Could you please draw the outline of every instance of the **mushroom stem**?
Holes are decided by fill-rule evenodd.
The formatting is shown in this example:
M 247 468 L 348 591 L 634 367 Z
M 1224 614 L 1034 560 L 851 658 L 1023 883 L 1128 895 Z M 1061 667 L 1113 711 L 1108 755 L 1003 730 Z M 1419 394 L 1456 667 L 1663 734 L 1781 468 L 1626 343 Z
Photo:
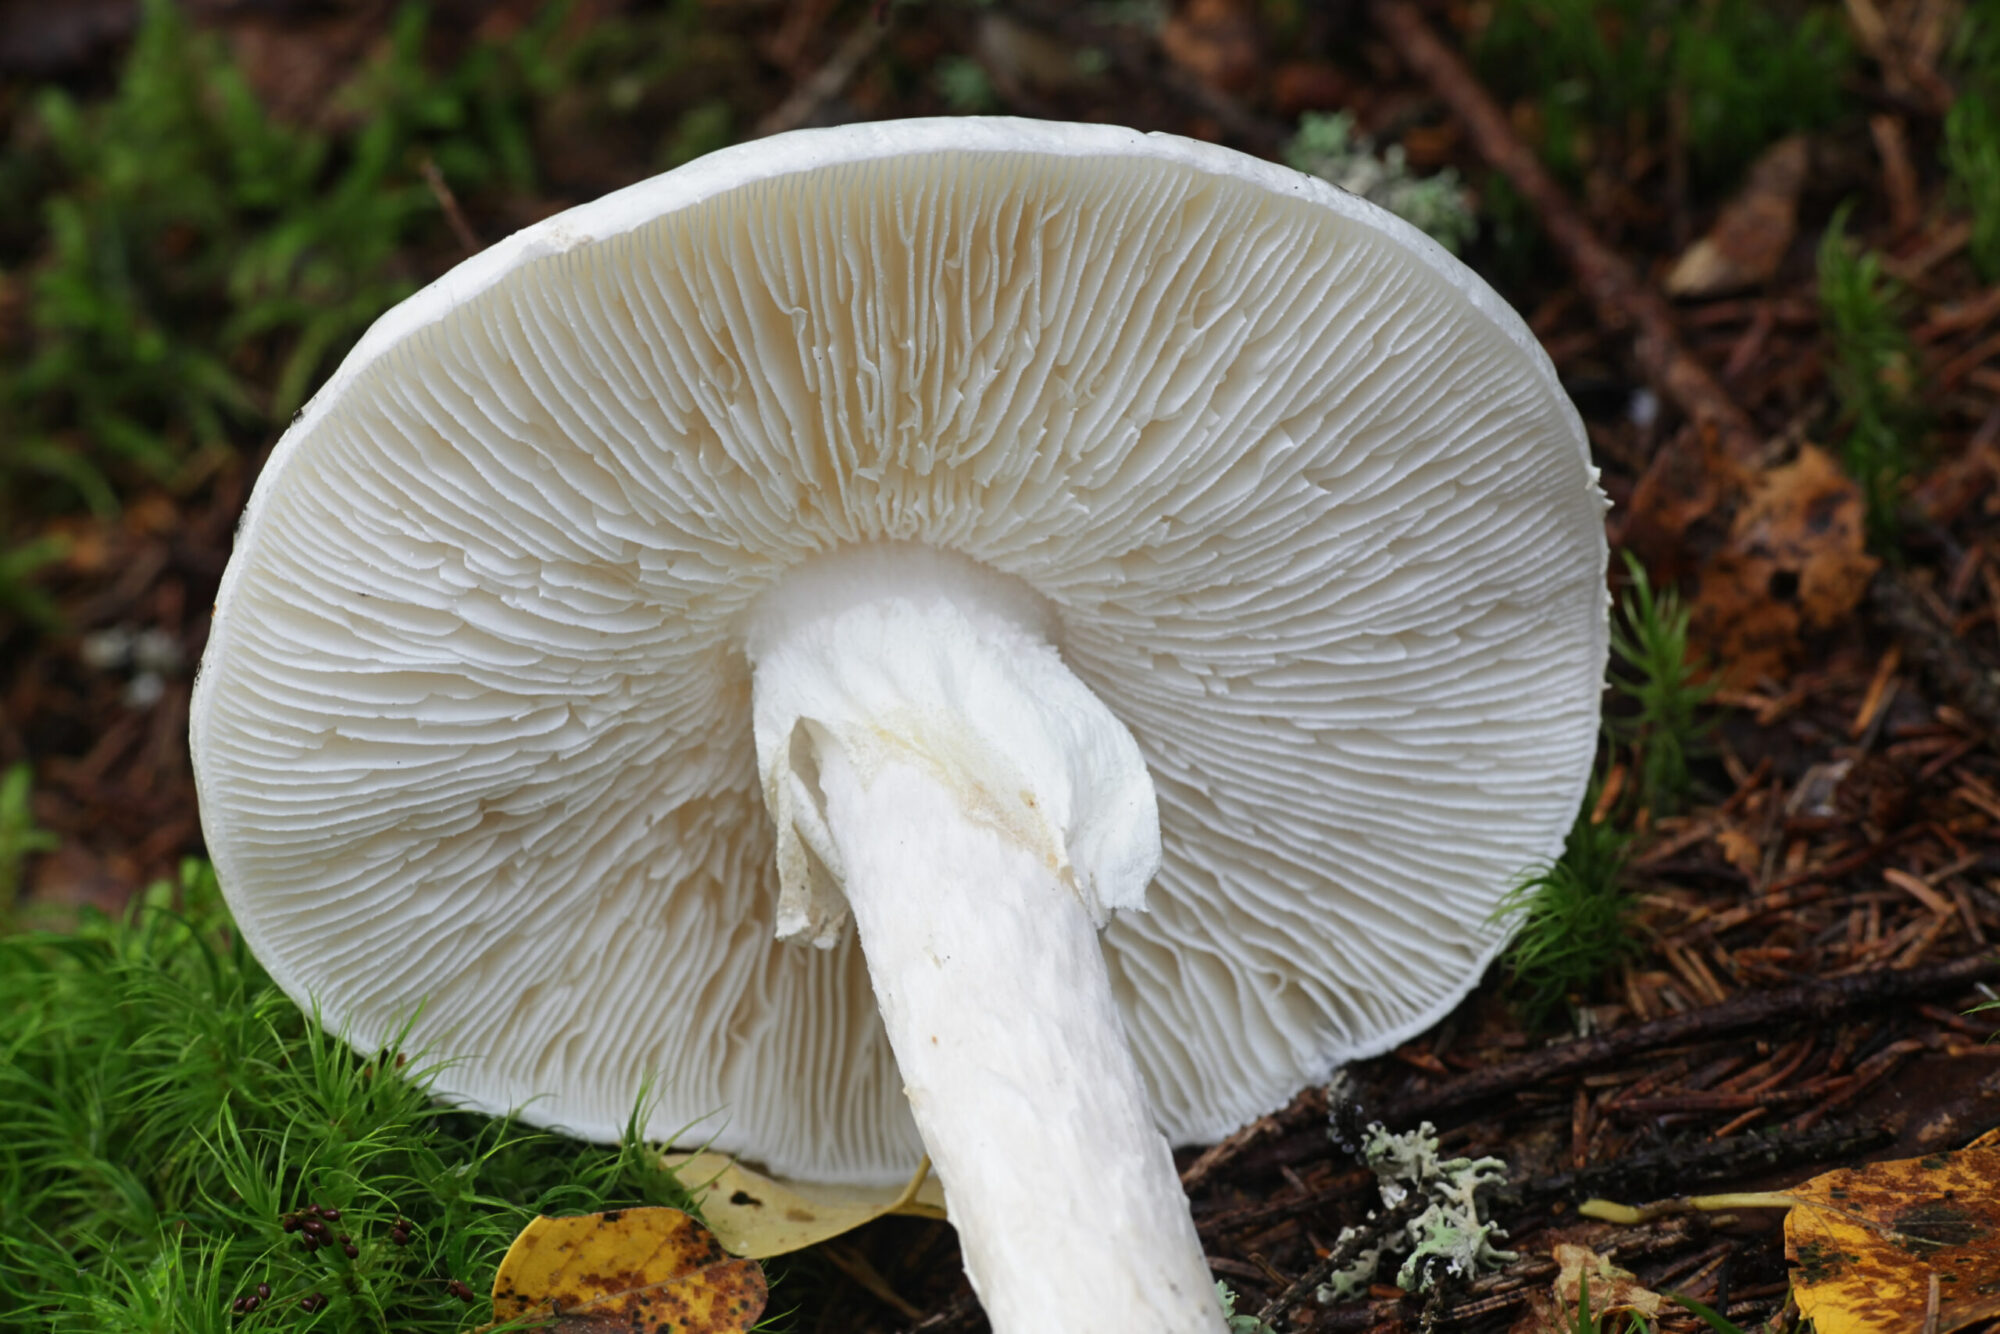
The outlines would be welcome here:
M 915 1120 L 943 1185 L 971 1282 L 999 1334 L 1062 1329 L 1155 1334 L 1222 1330 L 1224 1322 L 1167 1142 L 1154 1124 L 1147 1094 L 1125 1038 L 1091 915 L 1046 859 L 995 827 L 969 818 L 954 793 L 918 765 L 884 763 L 865 781 L 835 744 L 818 755 L 829 830 L 846 866 L 845 891 Z
M 943 1184 L 972 1282 L 1000 1334 L 1076 1330 L 1102 1334 L 1210 1334 L 1224 1323 L 1172 1160 L 1123 1027 L 1096 932 L 1114 909 L 1138 910 L 1161 858 L 1155 794 L 1136 740 L 1055 650 L 1056 615 L 1026 585 L 961 557 L 914 544 L 882 544 L 823 555 L 793 571 L 763 597 L 747 628 L 759 768 L 777 837 L 779 935 L 830 945 L 852 917 L 915 1121 Z

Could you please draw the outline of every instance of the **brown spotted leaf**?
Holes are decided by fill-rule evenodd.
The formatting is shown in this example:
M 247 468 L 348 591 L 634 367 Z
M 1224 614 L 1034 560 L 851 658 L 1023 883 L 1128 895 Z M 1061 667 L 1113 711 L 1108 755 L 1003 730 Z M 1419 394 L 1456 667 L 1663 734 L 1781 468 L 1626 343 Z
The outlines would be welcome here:
M 1831 1171 L 1788 1191 L 1795 1201 L 1785 1225 L 1787 1256 L 1794 1265 L 1794 1293 L 1800 1309 L 1821 1334 L 1898 1334 L 1926 1328 L 1945 1334 L 2000 1314 L 2000 1147 L 1973 1147 L 1961 1151 Z M 1926 1323 L 1935 1286 L 1937 1323 Z
M 497 1272 L 492 1295 L 495 1321 L 551 1321 L 542 1327 L 568 1334 L 740 1334 L 753 1326 L 766 1305 L 767 1289 L 762 1270 L 754 1261 L 729 1257 L 713 1234 L 684 1212 L 667 1208 L 637 1208 L 576 1217 L 535 1219 L 517 1237 Z

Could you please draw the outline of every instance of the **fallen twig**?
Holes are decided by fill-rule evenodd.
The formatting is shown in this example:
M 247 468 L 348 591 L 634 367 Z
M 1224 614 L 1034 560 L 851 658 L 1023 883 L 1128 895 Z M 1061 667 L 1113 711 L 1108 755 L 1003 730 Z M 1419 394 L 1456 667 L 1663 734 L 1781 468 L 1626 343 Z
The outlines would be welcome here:
M 1367 1200 L 1377 1179 L 1370 1171 L 1355 1171 L 1343 1174 L 1321 1188 L 1284 1198 L 1250 1204 L 1197 1216 L 1195 1221 L 1199 1232 L 1211 1235 L 1271 1224 L 1312 1212 L 1342 1200 Z M 1331 1153 L 1331 1146 L 1323 1146 L 1322 1152 Z
M 1780 1131 L 1679 1142 L 1611 1162 L 1528 1181 L 1509 1188 L 1529 1202 L 1554 1199 L 1577 1199 L 1591 1195 L 1618 1194 L 1650 1199 L 1700 1183 L 1736 1182 L 1810 1164 L 1849 1159 L 1893 1141 L 1894 1135 L 1878 1123 L 1846 1121 L 1799 1131 Z
M 753 137 L 762 137 L 808 126 L 824 105 L 839 96 L 881 44 L 889 29 L 890 11 L 864 15 L 818 69 L 797 84 L 782 102 L 757 123 Z
M 1330 1249 L 1328 1254 L 1306 1270 L 1256 1312 L 1260 1322 L 1274 1327 L 1279 1318 L 1308 1298 L 1337 1271 L 1353 1265 L 1370 1247 L 1382 1247 L 1387 1239 L 1397 1236 L 1430 1202 L 1428 1196 L 1417 1192 L 1365 1225 L 1348 1232 Z
M 1884 567 L 1873 577 L 1866 600 L 1870 614 L 1896 637 L 1909 661 L 1920 670 L 1932 689 L 1989 733 L 2000 734 L 2000 695 L 1989 675 L 1971 656 L 1964 640 L 1932 613 L 1896 572 Z
M 1281 1127 L 1275 1118 L 1266 1114 L 1218 1143 L 1207 1148 L 1180 1176 L 1182 1188 L 1191 1192 L 1204 1182 L 1208 1176 L 1247 1146 L 1266 1137 L 1281 1134 Z
M 1488 94 L 1461 58 L 1438 39 L 1411 0 L 1375 0 L 1371 10 L 1377 26 L 1409 68 L 1423 78 L 1465 125 L 1476 148 L 1488 164 L 1505 175 L 1535 209 L 1545 232 L 1566 258 L 1604 326 L 1634 331 L 1634 355 L 1649 384 L 1697 424 L 1713 427 L 1731 458 L 1747 459 L 1762 443 L 1753 423 L 1709 371 L 1682 345 L 1669 304 L 1625 259 L 1603 243 L 1529 147 L 1514 132 L 1503 109 Z
M 2000 978 L 2000 956 L 1988 953 L 1928 967 L 1905 969 L 1878 969 L 1832 980 L 1808 982 L 1767 992 L 1740 992 L 1724 1002 L 1627 1028 L 1559 1044 L 1392 1099 L 1380 1112 L 1385 1124 L 1396 1125 L 1615 1062 L 1638 1053 L 1767 1026 L 1778 1021 L 1809 1018 L 1824 1020 L 1865 1005 L 1959 990 Z
M 941 1308 L 903 1330 L 901 1334 L 939 1334 L 943 1331 L 970 1326 L 980 1318 L 980 1308 L 976 1297 L 971 1291 L 965 1291 Z
M 467 255 L 475 254 L 484 247 L 433 157 L 425 155 L 420 164 L 420 170 L 429 189 L 444 215 L 454 235 Z
M 1328 1111 L 1324 1089 L 1318 1086 L 1309 1086 L 1299 1092 L 1288 1105 L 1259 1118 L 1227 1138 L 1203 1151 L 1181 1174 L 1182 1187 L 1192 1195 L 1222 1166 L 1231 1164 L 1248 1149 L 1274 1139 L 1281 1139 L 1290 1132 L 1307 1125 L 1323 1125 Z

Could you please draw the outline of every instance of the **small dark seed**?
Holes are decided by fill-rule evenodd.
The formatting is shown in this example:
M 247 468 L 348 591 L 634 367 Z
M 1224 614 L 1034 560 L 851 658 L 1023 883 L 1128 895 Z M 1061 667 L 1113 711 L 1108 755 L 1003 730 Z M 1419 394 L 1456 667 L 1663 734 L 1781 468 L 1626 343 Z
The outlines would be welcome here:
M 269 1299 L 273 1290 L 268 1282 L 261 1282 L 256 1285 L 255 1292 L 257 1297 L 261 1299 Z
M 330 1207 L 322 1210 L 322 1216 L 327 1219 L 337 1221 L 341 1218 L 341 1211 L 336 1207 Z
M 281 1229 L 286 1233 L 296 1232 L 300 1227 L 300 1218 L 295 1214 L 286 1214 L 281 1219 Z
M 340 1244 L 345 1245 L 349 1244 L 352 1238 L 347 1234 L 343 1233 L 338 1235 L 336 1239 Z
M 240 1314 L 244 1313 L 246 1298 L 242 1297 L 237 1297 L 232 1304 L 232 1309 L 235 1313 Z
M 352 1259 L 358 1258 L 359 1252 L 358 1247 L 351 1244 L 347 1244 L 342 1247 L 343 1251 L 347 1258 Z
M 314 1252 L 318 1247 L 318 1242 L 309 1234 L 301 1236 L 301 1245 L 303 1250 L 309 1254 Z
M 244 1312 L 248 1313 L 256 1311 L 261 1305 L 261 1298 L 254 1295 L 244 1299 Z
M 321 1208 L 317 1203 L 309 1203 L 304 1210 L 304 1214 L 315 1217 L 320 1216 Z

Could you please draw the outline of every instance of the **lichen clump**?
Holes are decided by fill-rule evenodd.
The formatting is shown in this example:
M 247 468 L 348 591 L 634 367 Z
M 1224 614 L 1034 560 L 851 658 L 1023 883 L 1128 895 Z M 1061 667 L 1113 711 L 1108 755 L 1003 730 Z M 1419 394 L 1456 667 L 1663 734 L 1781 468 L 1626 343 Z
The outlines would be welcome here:
M 1455 254 L 1477 234 L 1477 222 L 1456 172 L 1449 168 L 1424 178 L 1410 172 L 1403 147 L 1392 144 L 1378 155 L 1372 140 L 1357 133 L 1351 112 L 1305 114 L 1284 153 L 1287 163 L 1391 211 L 1421 229 Z
M 1384 1209 L 1396 1210 L 1414 1197 L 1428 1202 L 1398 1230 L 1388 1232 L 1364 1247 L 1351 1264 L 1335 1272 L 1315 1294 L 1322 1305 L 1358 1295 L 1373 1281 L 1384 1255 L 1403 1255 L 1395 1282 L 1406 1291 L 1428 1291 L 1442 1276 L 1465 1277 L 1516 1259 L 1515 1253 L 1498 1249 L 1493 1242 L 1506 1236 L 1504 1229 L 1481 1216 L 1480 1190 L 1505 1181 L 1506 1165 L 1497 1157 L 1440 1159 L 1438 1138 L 1432 1123 L 1424 1122 L 1414 1131 L 1392 1135 L 1377 1121 L 1364 1133 L 1360 1157 L 1375 1172 Z M 1335 1248 L 1359 1241 L 1367 1229 L 1344 1228 Z

